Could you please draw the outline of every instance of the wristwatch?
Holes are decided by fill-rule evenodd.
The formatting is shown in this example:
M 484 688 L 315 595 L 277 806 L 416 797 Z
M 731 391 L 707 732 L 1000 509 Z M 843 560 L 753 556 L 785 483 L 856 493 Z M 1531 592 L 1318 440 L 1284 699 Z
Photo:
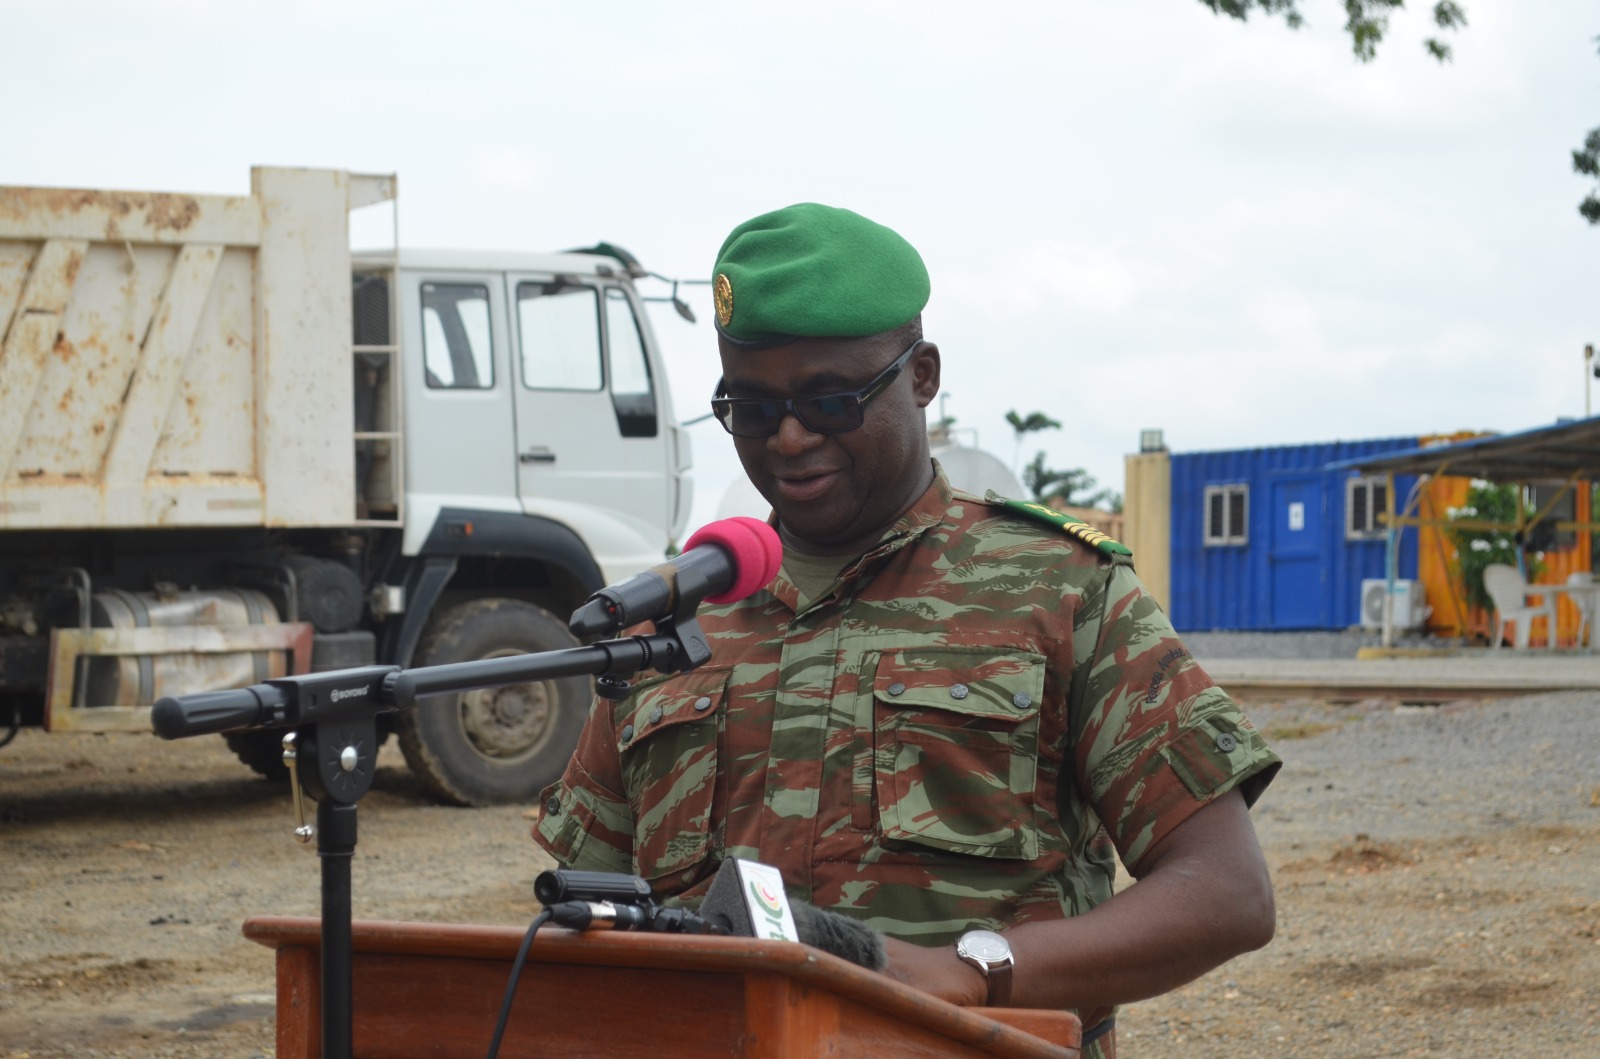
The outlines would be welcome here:
M 1012 987 L 1014 960 L 1010 945 L 1003 936 L 993 931 L 979 929 L 966 932 L 956 942 L 956 953 L 959 959 L 977 968 L 988 982 L 987 1007 L 1003 1007 L 1009 1003 Z

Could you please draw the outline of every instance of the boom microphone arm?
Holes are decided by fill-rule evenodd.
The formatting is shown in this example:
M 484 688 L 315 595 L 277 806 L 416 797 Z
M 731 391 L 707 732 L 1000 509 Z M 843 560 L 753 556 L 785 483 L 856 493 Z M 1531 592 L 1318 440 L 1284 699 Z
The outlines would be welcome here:
M 576 675 L 591 675 L 611 680 L 649 668 L 667 672 L 691 670 L 711 659 L 710 649 L 693 615 L 661 620 L 650 634 L 563 650 L 410 669 L 383 665 L 290 676 L 239 689 L 161 698 L 152 711 L 152 727 L 166 740 L 234 730 L 286 728 L 284 757 L 293 774 L 298 841 L 309 842 L 314 830 L 305 824 L 301 788 L 317 799 L 315 836 L 322 870 L 322 1055 L 327 1059 L 349 1059 L 353 1052 L 352 1019 L 351 863 L 357 838 L 357 801 L 372 787 L 378 745 L 376 716 L 412 706 L 422 697 Z
M 700 601 L 729 602 L 751 594 L 773 577 L 781 561 L 781 544 L 772 528 L 754 519 L 727 519 L 701 529 L 677 558 L 593 595 L 568 624 L 581 635 L 613 631 L 641 619 L 654 619 L 652 633 L 551 652 L 501 657 L 406 670 L 396 666 L 374 666 L 290 676 L 243 688 L 161 698 L 152 709 L 152 727 L 165 740 L 236 730 L 285 728 L 284 757 L 293 777 L 298 841 L 311 840 L 300 796 L 302 787 L 317 800 L 318 853 L 322 864 L 322 1034 L 324 1059 L 347 1059 L 352 1053 L 351 917 L 350 864 L 356 840 L 356 804 L 373 782 L 378 741 L 376 719 L 382 713 L 411 708 L 423 697 L 580 675 L 595 675 L 599 692 L 615 698 L 627 689 L 621 678 L 649 668 L 664 673 L 689 671 L 709 661 L 712 653 L 695 616 Z M 676 910 L 651 910 L 604 901 L 563 901 L 557 906 L 590 924 L 603 921 L 612 927 L 645 916 L 653 929 L 691 929 L 695 923 Z M 310 766 L 302 771 L 296 763 L 305 755 Z

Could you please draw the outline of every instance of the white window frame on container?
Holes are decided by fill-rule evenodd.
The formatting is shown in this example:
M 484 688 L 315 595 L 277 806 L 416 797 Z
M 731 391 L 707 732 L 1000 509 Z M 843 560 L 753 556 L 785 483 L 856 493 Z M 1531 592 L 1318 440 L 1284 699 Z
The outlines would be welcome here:
M 1345 536 L 1347 540 L 1363 540 L 1380 539 L 1386 536 L 1388 525 L 1377 516 L 1390 514 L 1388 488 L 1388 479 L 1384 476 L 1358 476 L 1346 479 L 1345 515 Z M 1375 494 L 1380 494 L 1382 499 L 1381 503 L 1375 503 Z
M 1205 546 L 1240 546 L 1248 544 L 1249 501 L 1249 484 L 1206 486 L 1204 493 L 1203 528 Z

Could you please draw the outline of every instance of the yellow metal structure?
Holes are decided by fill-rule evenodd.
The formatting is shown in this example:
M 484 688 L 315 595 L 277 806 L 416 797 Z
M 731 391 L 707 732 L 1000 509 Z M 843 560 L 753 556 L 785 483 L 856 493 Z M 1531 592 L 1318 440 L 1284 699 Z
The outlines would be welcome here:
M 1172 514 L 1170 453 L 1163 450 L 1125 455 L 1124 522 L 1122 541 L 1132 550 L 1135 566 L 1146 589 L 1164 608 L 1169 604 L 1171 585 L 1171 536 Z

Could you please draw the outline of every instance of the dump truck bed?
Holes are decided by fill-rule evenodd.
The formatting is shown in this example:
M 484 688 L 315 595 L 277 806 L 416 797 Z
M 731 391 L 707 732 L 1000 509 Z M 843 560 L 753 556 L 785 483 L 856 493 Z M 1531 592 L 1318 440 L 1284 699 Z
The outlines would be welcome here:
M 338 525 L 355 521 L 349 208 L 393 198 L 394 180 L 333 170 L 254 169 L 248 197 L 0 187 L 0 529 Z

